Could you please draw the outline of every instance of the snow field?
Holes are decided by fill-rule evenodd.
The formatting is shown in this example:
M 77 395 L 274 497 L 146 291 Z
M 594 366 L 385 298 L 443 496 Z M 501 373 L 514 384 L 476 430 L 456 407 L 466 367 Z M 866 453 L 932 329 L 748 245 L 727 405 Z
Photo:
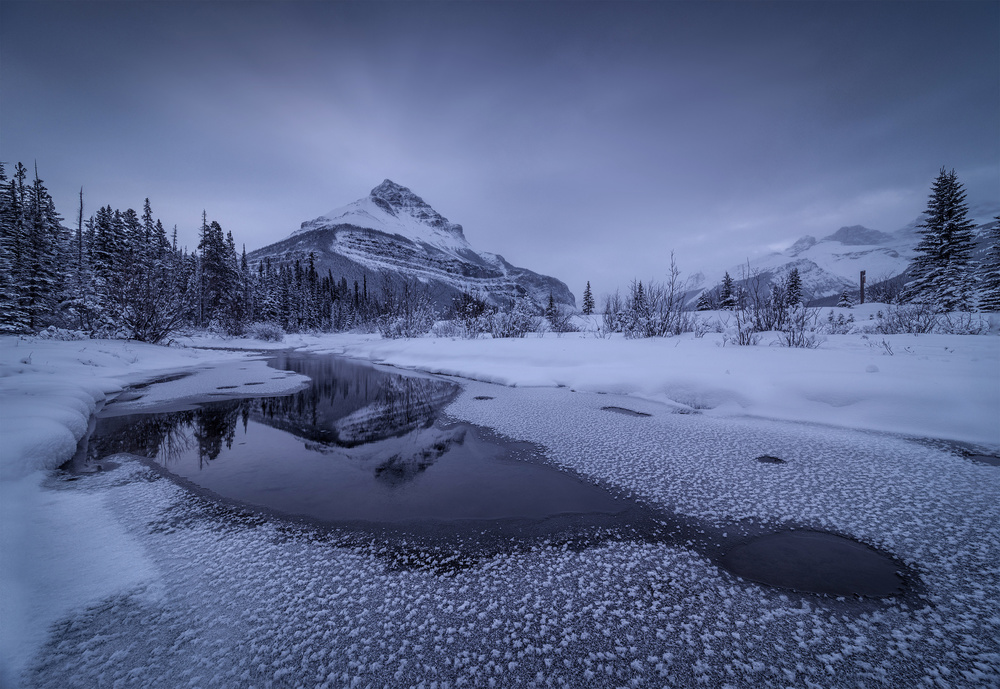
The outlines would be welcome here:
M 269 394 L 296 388 L 302 381 L 283 376 L 280 381 L 269 380 L 275 372 L 260 361 L 246 362 L 246 354 L 175 349 L 116 341 L 56 341 L 33 338 L 1 337 L 0 342 L 0 570 L 0 686 L 10 686 L 46 636 L 48 626 L 72 611 L 156 577 L 140 546 L 108 514 L 105 496 L 54 492 L 46 488 L 46 472 L 70 459 L 88 430 L 91 416 L 107 399 L 120 393 L 124 386 L 166 373 L 195 372 L 198 366 L 239 361 L 247 376 L 267 376 Z M 214 388 L 212 374 L 186 377 L 182 387 L 171 387 L 160 401 Z
M 951 686 L 988 686 L 998 680 L 997 551 L 995 470 L 898 438 L 784 424 L 764 424 L 673 414 L 662 404 L 555 389 L 515 389 L 471 383 L 448 412 L 473 423 L 486 414 L 502 432 L 517 428 L 519 438 L 550 441 L 551 459 L 667 507 L 679 501 L 689 513 L 715 517 L 719 523 L 746 517 L 807 521 L 870 540 L 896 553 L 919 571 L 927 586 L 927 600 L 857 602 L 792 594 L 738 581 L 695 553 L 671 546 L 624 542 L 578 552 L 551 544 L 494 558 L 445 578 L 425 571 L 393 571 L 378 554 L 383 545 L 347 548 L 310 529 L 245 515 L 190 494 L 132 461 L 120 470 L 73 483 L 68 491 L 114 492 L 114 514 L 156 563 L 164 593 L 153 600 L 140 588 L 91 610 L 57 630 L 30 677 L 30 686 L 86 686 L 97 677 L 126 687 L 162 684 L 201 686 L 512 686 L 919 686 L 924 678 Z M 611 402 L 654 414 L 644 418 L 619 416 L 599 409 Z M 788 465 L 760 465 L 752 458 L 765 451 L 788 459 Z M 884 542 L 877 522 L 901 522 Z M 861 490 L 875 480 L 896 490 Z M 882 460 L 886 465 L 855 476 L 860 469 Z M 474 400 L 487 391 L 494 400 Z
M 813 423 L 978 443 L 1000 449 L 1000 338 L 994 336 L 900 335 L 887 336 L 831 335 L 819 349 L 791 349 L 765 344 L 749 347 L 723 346 L 721 335 L 710 333 L 699 339 L 690 334 L 677 337 L 627 340 L 619 336 L 604 340 L 582 332 L 564 335 L 500 340 L 448 340 L 431 338 L 384 340 L 370 336 L 328 336 L 312 339 L 306 347 L 399 366 L 506 385 L 527 386 L 565 386 L 582 391 L 626 394 L 703 410 L 707 415 L 731 418 L 741 416 Z M 895 355 L 887 355 L 880 343 L 883 339 L 891 343 Z
M 582 339 L 603 348 L 588 358 L 572 336 L 519 341 L 525 346 L 479 341 L 384 342 L 361 336 L 297 339 L 313 347 L 371 354 L 386 362 L 489 379 L 494 376 L 518 388 L 471 382 L 447 410 L 453 416 L 547 447 L 549 460 L 658 506 L 712 520 L 726 528 L 742 519 L 824 527 L 884 547 L 921 576 L 920 596 L 878 602 L 802 596 L 744 582 L 719 569 L 696 551 L 669 545 L 619 542 L 579 552 L 544 542 L 528 552 L 513 551 L 443 577 L 424 570 L 400 571 L 381 555 L 384 545 L 348 546 L 322 532 L 245 513 L 196 497 L 146 468 L 127 459 L 119 469 L 66 482 L 56 477 L 25 490 L 33 502 L 16 504 L 14 524 L 53 507 L 37 503 L 51 499 L 68 508 L 97 504 L 98 510 L 83 513 L 70 550 L 93 546 L 91 525 L 109 523 L 127 543 L 121 565 L 138 574 L 110 579 L 114 587 L 73 594 L 73 607 L 52 607 L 58 621 L 23 679 L 26 686 L 995 686 L 1000 682 L 1000 476 L 996 469 L 898 436 L 829 427 L 846 418 L 831 403 L 826 427 L 740 418 L 748 409 L 759 417 L 773 412 L 751 389 L 748 406 L 677 415 L 678 404 L 666 403 L 661 384 L 681 368 L 701 395 L 697 366 L 714 367 L 727 362 L 711 354 L 662 363 L 671 340 L 630 348 L 634 342 Z M 971 394 L 992 405 L 986 390 L 996 357 L 994 338 L 951 338 L 936 352 L 930 335 L 912 339 L 914 354 L 889 380 L 922 373 L 915 410 L 935 400 L 939 409 L 950 403 L 953 387 L 934 387 L 955 372 L 980 370 Z M 863 341 L 847 338 L 816 360 L 861 370 L 861 374 L 879 376 L 897 356 L 876 358 L 880 374 L 864 374 L 873 360 Z M 616 366 L 623 397 L 525 386 L 598 382 L 595 371 Z M 790 350 L 750 348 L 758 354 L 739 354 L 763 371 L 780 368 L 765 352 Z M 195 358 L 235 354 L 177 351 L 159 361 L 160 369 L 181 369 L 168 357 L 194 355 Z M 74 559 L 38 560 L 40 569 L 74 571 Z M 840 369 L 820 376 L 813 391 L 827 396 Z M 639 419 L 601 410 L 613 405 L 653 414 Z M 710 351 L 736 351 L 678 337 L 677 351 L 690 343 Z M 753 458 L 765 453 L 788 460 L 783 466 L 758 464 Z M 42 527 L 37 553 L 58 553 Z M 938 436 L 977 442 L 966 430 Z M 740 388 L 716 373 L 723 394 Z M 2 364 L 18 358 L 3 348 Z

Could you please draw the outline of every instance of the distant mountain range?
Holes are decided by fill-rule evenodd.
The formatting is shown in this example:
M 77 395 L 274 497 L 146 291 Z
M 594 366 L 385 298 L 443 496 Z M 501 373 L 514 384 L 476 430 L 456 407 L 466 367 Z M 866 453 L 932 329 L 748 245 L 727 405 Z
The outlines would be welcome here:
M 830 301 L 835 302 L 845 289 L 856 295 L 859 288 L 860 271 L 866 271 L 866 282 L 870 286 L 904 274 L 915 254 L 915 249 L 921 238 L 918 226 L 923 220 L 922 216 L 892 234 L 859 225 L 844 227 L 820 239 L 810 236 L 803 236 L 785 250 L 754 259 L 728 270 L 731 277 L 739 283 L 747 273 L 758 272 L 761 286 L 768 286 L 783 279 L 796 267 L 802 279 L 804 297 L 817 305 L 826 305 Z M 997 223 L 992 218 L 1000 212 L 1000 208 L 979 206 L 969 213 L 979 223 L 976 228 L 978 240 L 976 256 L 985 251 L 986 231 Z M 694 301 L 704 292 L 720 286 L 723 276 L 722 272 L 708 276 L 700 272 L 692 277 L 690 300 Z
M 426 287 L 436 303 L 446 308 L 461 291 L 477 290 L 489 301 L 500 304 L 520 295 L 527 295 L 541 306 L 547 305 L 550 293 L 556 303 L 576 308 L 574 295 L 562 281 L 509 264 L 501 255 L 474 251 L 464 236 L 462 226 L 449 221 L 409 189 L 386 179 L 367 196 L 302 224 L 300 228 L 285 239 L 252 252 L 247 258 L 253 265 L 269 258 L 274 263 L 306 261 L 312 252 L 317 271 L 324 276 L 329 269 L 337 280 L 345 276 L 349 282 L 366 280 L 370 293 L 378 294 L 384 283 L 396 286 L 405 281 L 417 281 Z

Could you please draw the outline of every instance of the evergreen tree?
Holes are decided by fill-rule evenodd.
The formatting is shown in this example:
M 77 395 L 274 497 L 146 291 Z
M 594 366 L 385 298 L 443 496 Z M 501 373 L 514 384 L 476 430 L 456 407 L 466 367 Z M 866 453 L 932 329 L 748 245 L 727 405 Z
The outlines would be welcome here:
M 846 288 L 842 293 L 836 307 L 845 308 L 851 308 L 855 305 L 852 297 Z
M 27 204 L 26 169 L 21 163 L 17 163 L 3 195 L 0 231 L 0 260 L 8 269 L 0 279 L 0 317 L 3 321 L 2 328 L 4 332 L 27 332 L 29 328 L 29 320 L 24 300 L 25 271 L 27 256 L 28 219 Z
M 235 261 L 235 247 L 228 246 L 221 227 L 217 221 L 208 222 L 204 211 L 200 239 L 198 247 L 199 259 L 198 289 L 199 293 L 199 305 L 198 326 L 205 327 L 218 319 L 222 314 L 225 301 L 233 283 L 234 273 L 230 263 Z
M 15 272 L 14 253 L 18 226 L 13 197 L 13 180 L 9 186 L 4 165 L 0 161 L 0 333 L 17 331 L 21 320 L 18 316 L 18 293 Z
M 547 305 L 544 312 L 546 319 L 553 323 L 558 319 L 558 311 L 555 303 L 553 294 L 550 292 L 548 299 Z
M 734 310 L 737 305 L 737 291 L 735 287 L 733 278 L 726 272 L 723 279 L 719 295 L 719 305 L 722 310 Z
M 906 284 L 904 300 L 932 304 L 944 310 L 966 309 L 970 307 L 974 291 L 971 258 L 974 242 L 973 225 L 967 216 L 966 194 L 953 169 L 949 173 L 942 167 L 934 183 L 920 232 L 922 238 L 916 249 L 917 254 L 910 266 L 911 281 Z
M 587 281 L 583 297 L 583 304 L 582 311 L 584 315 L 593 315 L 595 308 L 595 304 L 589 281 Z
M 697 301 L 696 310 L 701 311 L 708 311 L 714 309 L 712 294 L 711 290 L 707 290 L 702 292 Z
M 31 187 L 28 209 L 28 218 L 23 267 L 20 300 L 28 329 L 33 330 L 56 323 L 57 309 L 61 302 L 63 279 L 62 265 L 68 253 L 68 237 L 50 195 L 38 175 L 36 167 L 34 180 Z
M 989 239 L 990 243 L 980 269 L 980 293 L 979 306 L 983 311 L 1000 312 L 1000 216 L 995 216 L 993 226 L 989 231 Z
M 802 286 L 801 277 L 797 268 L 793 268 L 787 276 L 784 284 L 785 298 L 787 306 L 794 308 L 802 303 L 803 298 L 802 293 Z

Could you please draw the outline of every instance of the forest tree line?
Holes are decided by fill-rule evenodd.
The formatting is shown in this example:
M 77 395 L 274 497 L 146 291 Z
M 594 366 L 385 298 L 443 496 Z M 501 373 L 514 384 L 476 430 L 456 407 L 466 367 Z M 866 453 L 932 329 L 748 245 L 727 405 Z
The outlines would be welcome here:
M 176 225 L 169 235 L 146 199 L 141 213 L 104 206 L 85 219 L 83 190 L 72 229 L 67 228 L 39 174 L 18 162 L 9 175 L 0 162 L 0 333 L 32 333 L 50 327 L 74 330 L 93 336 L 160 342 L 185 329 L 207 329 L 232 335 L 311 331 L 376 330 L 389 337 L 406 337 L 428 333 L 438 316 L 429 295 L 416 283 L 370 285 L 367 276 L 349 283 L 345 277 L 316 271 L 313 256 L 274 263 L 268 257 L 252 266 L 232 235 L 203 213 L 196 250 L 178 245 Z M 975 238 L 962 187 L 954 173 L 942 169 L 932 188 L 915 259 L 892 301 L 919 305 L 923 311 L 1000 311 L 1000 223 L 993 228 L 986 259 L 978 264 L 971 259 Z M 604 300 L 603 331 L 624 333 L 630 337 L 666 336 L 692 330 L 694 320 L 672 255 L 666 283 L 634 281 L 624 296 L 616 291 Z M 781 330 L 804 302 L 801 278 L 794 268 L 782 281 L 766 286 L 749 267 L 738 283 L 727 273 L 720 287 L 703 293 L 695 307 L 750 315 L 755 331 Z M 524 297 L 502 307 L 490 306 L 480 294 L 466 293 L 457 298 L 447 316 L 460 327 L 462 336 L 524 337 L 524 333 L 546 328 L 561 332 L 573 329 L 568 314 L 551 301 L 543 311 Z M 596 311 L 589 281 L 584 292 L 583 313 Z M 851 304 L 846 292 L 841 302 Z
M 430 305 L 415 285 L 372 288 L 366 276 L 349 284 L 346 278 L 317 272 L 312 258 L 275 263 L 268 259 L 249 265 L 244 247 L 239 252 L 233 235 L 203 213 L 197 248 L 193 252 L 178 244 L 176 227 L 168 234 L 146 198 L 141 214 L 130 208 L 123 211 L 104 206 L 85 218 L 82 189 L 73 231 L 67 228 L 42 180 L 18 162 L 9 175 L 0 163 L 0 333 L 32 333 L 50 327 L 80 331 L 91 336 L 161 342 L 183 329 L 209 329 L 231 335 L 242 335 L 254 324 L 265 323 L 278 332 L 337 331 L 361 327 L 372 330 L 393 325 L 401 310 Z

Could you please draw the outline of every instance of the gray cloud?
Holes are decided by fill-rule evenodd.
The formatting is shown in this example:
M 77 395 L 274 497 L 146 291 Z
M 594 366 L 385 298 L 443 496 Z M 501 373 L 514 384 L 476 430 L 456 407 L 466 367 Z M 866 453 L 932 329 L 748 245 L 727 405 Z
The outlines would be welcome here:
M 565 280 L 578 294 L 588 278 L 599 293 L 639 278 L 662 277 L 672 247 L 685 270 L 723 268 L 808 233 L 823 234 L 856 222 L 891 231 L 918 216 L 939 166 L 956 167 L 973 203 L 997 201 L 1000 172 L 1000 5 L 980 2 L 876 3 L 509 3 L 178 3 L 5 2 L 0 7 L 0 80 L 0 160 L 36 160 L 63 214 L 73 216 L 77 188 L 85 186 L 88 206 L 137 207 L 149 195 L 156 213 L 191 245 L 203 208 L 252 249 L 278 239 L 310 218 L 362 196 L 386 176 L 410 187 L 449 218 L 464 225 L 472 245 Z

